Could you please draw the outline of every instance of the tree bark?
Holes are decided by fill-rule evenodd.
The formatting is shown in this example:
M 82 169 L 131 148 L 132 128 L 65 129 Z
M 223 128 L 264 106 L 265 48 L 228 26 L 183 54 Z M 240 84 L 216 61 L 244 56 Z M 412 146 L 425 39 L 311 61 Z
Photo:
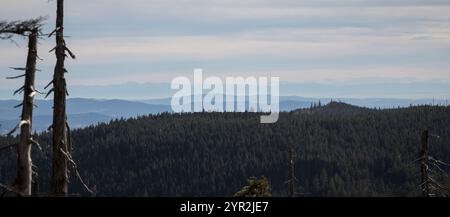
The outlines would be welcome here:
M 32 134 L 32 120 L 34 100 L 35 90 L 35 74 L 36 70 L 37 48 L 37 42 L 38 30 L 34 29 L 28 37 L 29 38 L 28 45 L 28 51 L 25 75 L 24 90 L 21 120 L 23 121 L 27 121 L 27 124 L 22 124 L 21 127 L 20 139 L 17 147 L 18 163 L 18 170 L 16 179 L 14 183 L 14 188 L 24 196 L 31 196 L 32 174 L 32 161 L 31 156 Z
M 53 159 L 51 191 L 53 196 L 66 196 L 68 192 L 68 171 L 67 167 L 68 161 L 61 149 L 67 152 L 68 148 L 67 139 L 66 116 L 66 82 L 64 76 L 65 46 L 63 30 L 63 18 L 64 14 L 63 9 L 64 0 L 57 0 L 56 34 L 56 44 L 55 53 L 57 61 L 54 70 L 53 82 L 54 96 L 54 100 L 53 123 L 52 127 L 53 131 Z

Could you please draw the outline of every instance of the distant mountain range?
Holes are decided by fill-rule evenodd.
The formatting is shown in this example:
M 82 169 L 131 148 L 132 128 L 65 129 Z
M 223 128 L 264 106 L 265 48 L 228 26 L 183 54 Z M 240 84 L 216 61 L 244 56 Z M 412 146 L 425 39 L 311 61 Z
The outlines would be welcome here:
M 169 105 L 152 105 L 147 103 L 122 100 L 111 100 L 91 99 L 73 98 L 67 100 L 67 108 L 68 120 L 72 128 L 79 128 L 94 124 L 101 122 L 106 122 L 116 118 L 127 118 L 147 114 L 154 114 L 172 110 Z M 14 106 L 20 104 L 20 101 L 16 100 L 0 100 L 0 133 L 5 134 L 16 125 L 19 119 L 21 108 L 14 108 Z M 52 121 L 52 110 L 53 102 L 50 100 L 36 100 L 37 107 L 34 110 L 34 118 L 33 127 L 37 132 L 46 130 Z
M 313 103 L 318 103 L 319 101 L 326 104 L 331 101 L 343 102 L 361 107 L 374 108 L 386 108 L 407 107 L 411 105 L 423 105 L 427 104 L 442 105 L 450 105 L 450 101 L 441 99 L 413 99 L 379 98 L 318 98 L 295 96 L 280 96 L 280 110 L 287 111 L 298 108 L 302 108 L 310 106 Z M 140 102 L 156 105 L 170 105 L 171 101 L 171 98 L 159 98 L 157 99 L 140 100 Z
M 82 98 L 72 98 L 67 100 L 67 108 L 68 118 L 72 128 L 79 128 L 103 122 L 107 122 L 116 118 L 126 118 L 135 117 L 140 115 L 153 114 L 171 111 L 171 98 L 153 99 L 137 101 L 123 100 L 88 99 Z M 378 99 L 374 98 L 368 99 L 356 99 L 348 98 L 336 99 L 314 98 L 309 98 L 294 96 L 282 96 L 280 99 L 280 111 L 291 111 L 300 108 L 306 108 L 314 104 L 331 102 L 331 100 L 343 102 L 362 107 L 381 108 L 406 107 L 410 105 L 434 104 L 443 105 L 448 105 L 448 102 L 444 100 L 420 99 L 413 100 L 405 99 Z M 0 100 L 0 134 L 5 134 L 16 125 L 19 119 L 21 108 L 13 108 L 21 102 L 17 100 Z M 52 121 L 52 100 L 36 100 L 37 106 L 34 111 L 34 130 L 39 131 L 37 132 L 46 130 Z

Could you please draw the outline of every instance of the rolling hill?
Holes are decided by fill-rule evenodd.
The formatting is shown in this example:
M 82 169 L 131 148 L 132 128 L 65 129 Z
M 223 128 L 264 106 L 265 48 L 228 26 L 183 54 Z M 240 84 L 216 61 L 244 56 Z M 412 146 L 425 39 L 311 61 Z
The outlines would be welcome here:
M 413 162 L 418 158 L 422 130 L 427 129 L 436 136 L 430 139 L 430 155 L 441 160 L 450 163 L 450 107 L 434 106 L 419 106 L 397 109 L 369 109 L 335 102 L 328 105 L 280 113 L 280 120 L 274 124 L 259 124 L 259 113 L 206 113 L 145 115 L 137 118 L 116 120 L 94 126 L 73 130 L 72 135 L 75 159 L 86 182 L 101 196 L 229 196 L 237 192 L 250 176 L 267 176 L 275 196 L 286 196 L 287 164 L 287 150 L 291 145 L 297 154 L 295 160 L 298 191 L 306 196 L 420 196 L 419 186 L 420 182 L 419 165 Z M 34 164 L 38 167 L 40 192 L 48 191 L 51 166 L 51 133 L 39 134 L 38 139 L 44 151 L 33 150 Z M 0 152 L 0 182 L 7 183 L 14 179 L 15 163 L 13 150 Z M 86 195 L 77 179 L 72 179 L 70 188 L 73 193 Z M 14 138 L 0 136 L 0 147 L 13 142 Z M 437 173 L 434 178 L 449 187 L 450 181 Z

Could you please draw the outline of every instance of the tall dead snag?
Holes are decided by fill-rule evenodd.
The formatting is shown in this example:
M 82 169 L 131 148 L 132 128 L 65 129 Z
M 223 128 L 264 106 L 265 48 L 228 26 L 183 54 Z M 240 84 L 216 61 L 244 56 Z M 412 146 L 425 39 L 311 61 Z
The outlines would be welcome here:
M 31 195 L 32 173 L 31 148 L 31 144 L 36 143 L 32 136 L 32 119 L 34 99 L 36 92 L 34 88 L 35 74 L 36 70 L 37 48 L 37 41 L 38 33 L 37 29 L 34 29 L 29 36 L 29 43 L 28 56 L 26 68 L 22 110 L 22 122 L 24 122 L 21 127 L 20 140 L 17 148 L 18 158 L 18 171 L 17 178 L 15 182 L 15 186 L 18 191 L 22 192 L 26 195 Z
M 66 86 L 66 81 L 64 75 L 65 70 L 64 63 L 66 54 L 64 53 L 67 49 L 65 44 L 64 37 L 63 19 L 64 15 L 63 6 L 64 0 L 57 0 L 57 7 L 56 28 L 49 36 L 49 37 L 54 33 L 56 36 L 56 46 L 54 49 L 57 61 L 54 70 L 54 74 L 52 82 L 54 87 L 47 94 L 54 93 L 53 118 L 52 131 L 53 129 L 53 153 L 52 170 L 51 193 L 55 196 L 65 196 L 68 192 L 68 160 L 65 155 L 65 153 L 69 153 L 68 145 L 66 121 L 66 95 L 67 91 Z
M 429 145 L 430 138 L 434 137 L 441 138 L 437 135 L 429 134 L 429 130 L 423 130 L 421 137 L 421 151 L 419 159 L 420 163 L 421 171 L 421 182 L 420 186 L 422 193 L 422 197 L 443 196 L 448 196 L 450 192 L 450 188 L 438 182 L 440 178 L 449 178 L 446 171 L 444 167 L 450 166 L 450 164 L 444 162 L 433 157 L 429 154 L 430 150 Z
M 428 173 L 429 169 L 428 158 L 429 160 L 428 153 L 428 130 L 426 130 L 422 132 L 421 141 L 421 188 L 423 197 L 429 197 L 430 195 L 430 184 L 429 175 Z
M 20 133 L 19 142 L 16 148 L 18 158 L 17 162 L 18 166 L 17 176 L 11 189 L 20 196 L 31 196 L 33 167 L 31 156 L 31 148 L 33 144 L 37 145 L 40 148 L 39 144 L 34 139 L 32 135 L 32 121 L 34 102 L 34 97 L 38 91 L 35 88 L 35 78 L 37 54 L 37 42 L 42 19 L 42 18 L 22 22 L 0 23 L 0 34 L 3 34 L 3 38 L 11 39 L 13 33 L 15 34 L 24 36 L 28 34 L 28 52 L 26 66 L 25 68 L 12 68 L 21 71 L 25 71 L 25 73 L 14 77 L 8 77 L 8 79 L 16 79 L 21 77 L 25 77 L 24 85 L 13 93 L 15 94 L 23 92 L 23 102 L 17 106 L 22 106 L 21 120 L 13 130 L 7 135 L 10 135 L 20 128 Z
M 288 171 L 289 180 L 287 181 L 288 185 L 288 196 L 293 197 L 297 196 L 296 195 L 295 186 L 297 180 L 294 173 L 295 167 L 295 155 L 294 150 L 292 146 L 290 146 L 288 152 L 289 161 L 288 164 Z
M 48 84 L 46 88 L 53 84 L 53 88 L 48 91 L 47 96 L 53 92 L 54 96 L 53 115 L 53 122 L 51 128 L 53 131 L 53 151 L 52 170 L 51 193 L 54 196 L 66 196 L 68 193 L 68 185 L 69 181 L 68 166 L 70 164 L 74 174 L 78 179 L 86 190 L 92 194 L 94 193 L 84 182 L 81 177 L 76 164 L 71 155 L 72 150 L 72 146 L 70 138 L 70 129 L 67 121 L 66 108 L 66 97 L 68 94 L 65 76 L 66 70 L 64 65 L 66 53 L 72 58 L 75 59 L 75 55 L 67 48 L 64 38 L 64 29 L 63 25 L 64 11 L 64 0 L 57 0 L 57 6 L 56 29 L 48 36 L 51 37 L 54 33 L 56 37 L 56 46 L 50 51 L 54 51 L 57 59 L 54 71 L 53 80 Z

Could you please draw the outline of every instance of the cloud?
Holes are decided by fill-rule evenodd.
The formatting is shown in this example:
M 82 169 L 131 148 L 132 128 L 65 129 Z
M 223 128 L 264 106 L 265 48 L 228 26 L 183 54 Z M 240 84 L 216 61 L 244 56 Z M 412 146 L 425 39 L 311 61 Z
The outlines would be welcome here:
M 79 0 L 66 2 L 65 19 L 68 44 L 78 57 L 77 62 L 67 64 L 71 72 L 68 76 L 68 81 L 74 84 L 96 84 L 104 85 L 130 81 L 166 81 L 177 74 L 190 73 L 191 67 L 206 66 L 219 75 L 252 75 L 268 73 L 279 74 L 284 80 L 318 82 L 341 80 L 348 81 L 363 77 L 429 79 L 448 79 L 450 75 L 447 61 L 450 51 L 450 2 L 446 0 L 284 0 L 277 1 L 265 0 L 230 1 L 224 0 L 180 0 L 176 1 L 156 0 L 120 0 L 100 1 Z M 50 32 L 54 26 L 55 3 L 44 0 L 30 0 L 26 1 L 4 0 L 0 11 L 2 18 L 21 19 L 49 14 L 49 20 L 44 32 Z M 24 56 L 26 48 L 25 40 L 18 38 L 21 48 L 4 41 L 0 42 L 0 69 L 3 77 L 12 73 L 3 70 L 11 66 L 22 66 L 25 61 Z M 55 55 L 47 52 L 54 46 L 54 40 L 48 39 L 40 42 L 39 53 L 45 61 L 37 63 L 43 71 L 38 78 L 40 84 L 50 80 Z M 5 87 L 19 86 L 20 82 L 0 79 L 0 86 Z
M 436 50 L 450 48 L 450 31 L 436 26 L 425 25 L 413 31 L 407 27 L 386 28 L 382 29 L 360 28 L 270 28 L 213 36 L 143 36 L 121 37 L 107 37 L 87 39 L 68 39 L 70 47 L 79 55 L 78 64 L 88 65 L 97 64 L 107 64 L 111 62 L 121 62 L 125 64 L 165 61 L 188 60 L 195 60 L 204 61 L 234 58 L 262 58 L 289 59 L 325 59 L 335 57 L 362 55 L 399 55 L 415 53 L 432 52 Z M 8 51 L 0 54 L 0 65 L 4 67 L 6 63 L 15 63 L 22 59 L 23 49 L 18 49 L 13 46 L 6 46 L 3 50 Z M 45 51 L 50 50 L 53 42 L 47 40 L 42 43 L 39 49 L 44 52 L 43 56 L 51 59 L 52 54 L 45 54 Z
M 75 84 L 110 84 L 131 81 L 141 81 L 168 82 L 177 74 L 190 73 L 192 65 L 180 65 L 175 69 L 168 70 L 152 69 L 156 64 L 171 64 L 180 61 L 198 63 L 202 65 L 209 62 L 223 62 L 231 64 L 247 60 L 255 63 L 254 69 L 242 68 L 249 76 L 253 76 L 270 71 L 280 76 L 282 80 L 303 81 L 347 80 L 357 77 L 414 77 L 419 79 L 434 78 L 449 78 L 448 67 L 437 65 L 431 68 L 404 66 L 392 62 L 374 66 L 358 64 L 358 59 L 362 56 L 393 56 L 397 58 L 405 58 L 413 54 L 426 57 L 428 53 L 432 53 L 442 49 L 450 49 L 450 34 L 445 30 L 425 25 L 414 32 L 406 27 L 389 28 L 382 31 L 370 28 L 309 28 L 305 29 L 293 28 L 270 28 L 253 31 L 247 31 L 218 36 L 173 36 L 112 37 L 85 39 L 69 39 L 71 49 L 77 54 L 78 58 L 74 63 L 68 62 L 68 66 L 75 65 L 75 69 L 70 72 L 69 78 L 76 79 Z M 0 67 L 5 69 L 11 66 L 23 66 L 25 47 L 18 48 L 11 44 L 4 48 L 0 55 Z M 46 82 L 50 79 L 53 63 L 54 54 L 46 52 L 52 48 L 53 41 L 48 40 L 41 43 L 39 53 L 45 62 L 39 62 L 39 68 L 47 69 L 39 77 L 41 82 Z M 259 67 L 265 61 L 294 63 L 299 61 L 306 62 L 313 62 L 317 64 L 309 69 L 296 69 L 278 64 L 275 66 L 263 68 Z M 230 65 L 221 70 L 215 71 L 218 75 L 225 74 L 232 76 L 241 74 L 239 65 L 235 66 Z M 354 63 L 330 69 L 326 60 L 345 59 L 350 62 L 354 58 Z M 123 66 L 120 73 L 113 67 L 118 65 Z M 213 71 L 220 67 L 213 67 Z M 0 83 L 7 83 L 6 79 Z
M 426 82 L 437 80 L 445 81 L 450 84 L 450 76 L 447 70 L 436 68 L 415 68 L 399 67 L 395 68 L 389 67 L 368 68 L 362 67 L 360 68 L 332 69 L 323 68 L 296 70 L 260 70 L 256 71 L 246 70 L 227 70 L 225 69 L 216 71 L 205 69 L 203 77 L 217 76 L 223 79 L 230 76 L 235 77 L 239 76 L 246 77 L 280 77 L 281 82 L 300 83 L 320 83 L 327 84 L 339 82 L 351 84 L 357 83 L 361 84 L 364 83 L 383 82 L 395 80 L 397 83 Z M 154 72 L 138 71 L 125 73 L 114 76 L 108 77 L 93 74 L 90 78 L 79 78 L 68 81 L 70 85 L 95 85 L 100 86 L 107 85 L 115 85 L 132 82 L 141 84 L 146 83 L 170 83 L 175 77 L 180 76 L 187 77 L 193 80 L 193 69 L 188 69 L 184 70 L 162 71 Z M 101 85 L 97 81 L 102 81 Z

